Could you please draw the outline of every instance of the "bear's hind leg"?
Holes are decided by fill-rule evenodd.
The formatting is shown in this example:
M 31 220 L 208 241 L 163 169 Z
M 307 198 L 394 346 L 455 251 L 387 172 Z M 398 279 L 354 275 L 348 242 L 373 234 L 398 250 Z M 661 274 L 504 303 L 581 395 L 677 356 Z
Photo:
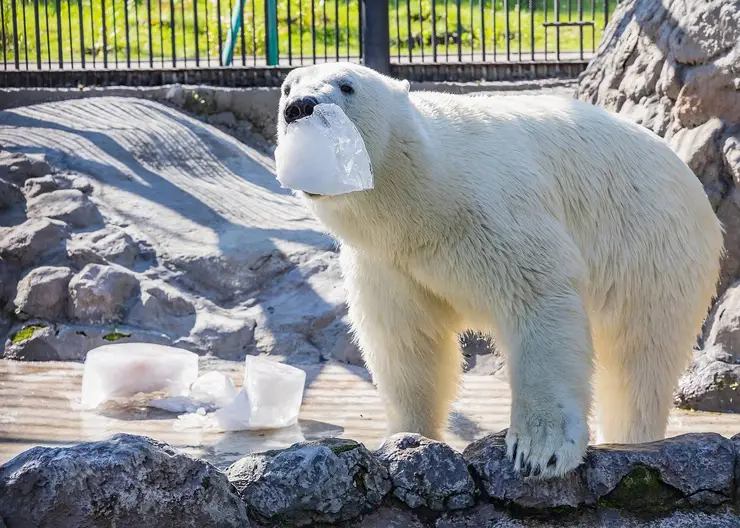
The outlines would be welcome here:
M 649 310 L 620 311 L 633 314 L 628 321 L 617 323 L 610 328 L 595 324 L 595 342 L 597 365 L 594 383 L 597 425 L 596 443 L 640 443 L 664 439 L 669 414 L 673 403 L 673 395 L 678 379 L 687 366 L 695 336 L 694 323 L 669 309 L 669 304 Z
M 359 255 L 351 247 L 343 247 L 341 251 L 342 266 L 348 291 L 349 313 L 355 335 L 366 363 L 385 405 L 388 417 L 387 435 L 403 432 L 417 433 L 432 439 L 441 439 L 452 401 L 456 395 L 462 366 L 462 359 L 457 334 L 460 319 L 449 305 L 425 290 L 400 270 L 385 262 Z

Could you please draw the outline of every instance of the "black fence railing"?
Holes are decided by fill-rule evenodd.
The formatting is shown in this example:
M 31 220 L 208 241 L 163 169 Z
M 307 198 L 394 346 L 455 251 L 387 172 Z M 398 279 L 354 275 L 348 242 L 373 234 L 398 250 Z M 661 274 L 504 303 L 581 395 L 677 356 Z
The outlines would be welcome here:
M 200 68 L 218 66 L 289 66 L 337 60 L 362 61 L 365 51 L 387 54 L 387 61 L 399 63 L 423 63 L 585 60 L 592 54 L 617 0 L 364 0 L 322 0 L 0 0 L 0 58 L 4 70 L 118 69 L 125 68 Z

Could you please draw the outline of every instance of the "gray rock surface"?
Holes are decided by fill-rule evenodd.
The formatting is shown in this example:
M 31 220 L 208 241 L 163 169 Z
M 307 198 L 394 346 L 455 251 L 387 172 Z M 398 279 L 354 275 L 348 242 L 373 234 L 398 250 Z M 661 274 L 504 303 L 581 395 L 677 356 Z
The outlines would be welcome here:
M 718 217 L 724 225 L 726 255 L 722 262 L 718 296 L 725 294 L 740 277 L 740 134 L 740 0 L 688 0 L 684 2 L 663 2 L 659 0 L 628 0 L 619 4 L 606 30 L 597 54 L 579 80 L 577 97 L 624 115 L 663 136 L 701 181 Z M 681 406 L 705 410 L 738 410 L 737 402 L 725 409 L 716 406 L 733 398 L 725 386 L 725 380 L 737 379 L 732 350 L 735 331 L 733 322 L 738 308 L 730 297 L 720 299 L 722 317 L 715 313 L 705 325 L 703 353 L 697 355 L 688 375 L 683 377 L 676 398 Z
M 584 463 L 567 477 L 542 482 L 525 480 L 513 472 L 512 465 L 506 460 L 505 431 L 482 439 L 470 445 L 463 454 L 476 480 L 489 498 L 529 509 L 540 510 L 557 507 L 577 507 L 581 505 L 599 505 L 637 514 L 645 513 L 662 514 L 688 505 L 717 506 L 732 501 L 734 490 L 735 449 L 731 441 L 717 434 L 704 434 L 684 435 L 652 443 L 637 445 L 611 445 L 590 447 Z
M 0 467 L 0 516 L 9 527 L 64 528 L 126 526 L 141 528 L 184 527 L 249 527 L 244 505 L 235 494 L 225 475 L 209 464 L 177 452 L 165 444 L 143 437 L 120 434 L 101 442 L 85 443 L 69 448 L 37 447 L 25 452 Z
M 95 264 L 89 264 L 73 277 L 69 284 L 69 315 L 74 320 L 86 323 L 100 323 L 123 322 L 132 301 L 139 293 L 139 282 L 135 275 L 122 267 L 106 266 Z
M 327 439 L 314 442 L 299 443 L 287 449 L 249 455 L 228 468 L 226 473 L 247 506 L 248 512 L 255 520 L 273 525 L 304 526 L 314 523 L 328 523 L 351 520 L 379 505 L 392 487 L 386 470 L 364 446 L 350 440 Z
M 411 508 L 425 507 L 438 511 L 462 509 L 472 506 L 474 502 L 475 486 L 462 455 L 443 443 L 430 440 L 419 435 L 399 434 L 388 439 L 375 455 L 388 470 L 393 486 L 393 495 Z
M 29 217 L 46 217 L 63 221 L 77 228 L 82 228 L 101 223 L 102 219 L 100 213 L 94 203 L 81 191 L 73 189 L 55 191 L 43 194 L 27 201 L 27 213 Z
M 66 317 L 68 298 L 68 286 L 74 272 L 68 267 L 41 266 L 32 270 L 18 283 L 16 296 L 14 302 L 16 314 L 20 319 L 34 318 L 43 318 L 53 320 L 60 320 Z
M 13 227 L 0 229 L 0 257 L 13 261 L 24 267 L 34 264 L 45 254 L 63 250 L 65 239 L 67 235 L 67 225 L 63 222 L 51 220 L 47 218 L 35 218 Z
M 27 179 L 42 177 L 52 172 L 51 168 L 46 160 L 35 155 L 29 156 L 19 152 L 0 151 L 0 179 L 22 186 Z M 0 143 L 4 145 L 7 143 Z

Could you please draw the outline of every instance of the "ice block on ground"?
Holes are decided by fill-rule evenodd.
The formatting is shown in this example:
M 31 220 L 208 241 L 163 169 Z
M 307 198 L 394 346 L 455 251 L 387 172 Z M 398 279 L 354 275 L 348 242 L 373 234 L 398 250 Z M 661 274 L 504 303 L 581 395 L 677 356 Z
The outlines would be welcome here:
M 333 104 L 321 104 L 314 107 L 313 114 L 289 124 L 275 151 L 277 178 L 283 187 L 310 193 L 329 196 L 373 188 L 373 179 L 370 160 L 363 140 L 359 132 L 352 122 L 338 106 Z
M 218 410 L 212 415 L 219 428 L 228 431 L 269 429 L 286 427 L 297 423 L 304 390 L 306 375 L 304 371 L 288 365 L 248 355 L 245 361 L 245 370 L 243 386 L 234 400 L 228 405 Z
M 179 396 L 187 396 L 191 385 L 198 377 L 198 355 L 182 349 L 160 345 L 141 343 L 122 343 L 102 346 L 88 352 L 84 367 L 81 398 L 82 408 L 87 409 L 94 409 L 100 404 L 111 399 L 131 397 L 139 393 L 152 393 L 163 392 L 172 397 Z
M 233 382 L 230 377 L 222 373 L 216 371 L 212 371 L 200 376 L 193 384 L 190 388 L 189 397 L 193 400 L 197 401 L 203 406 L 211 405 L 218 408 L 228 405 L 237 395 L 237 391 Z

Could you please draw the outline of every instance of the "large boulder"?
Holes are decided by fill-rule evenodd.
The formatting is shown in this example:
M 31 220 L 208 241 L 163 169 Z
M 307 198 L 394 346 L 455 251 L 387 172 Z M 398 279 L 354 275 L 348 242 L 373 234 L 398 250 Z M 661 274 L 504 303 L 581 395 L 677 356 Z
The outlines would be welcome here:
M 0 467 L 0 518 L 10 527 L 64 528 L 126 526 L 141 528 L 191 527 L 247 528 L 249 524 L 244 506 L 225 476 L 211 465 L 176 451 L 165 444 L 143 437 L 119 434 L 104 441 L 79 444 L 68 448 L 37 447 L 23 453 Z
M 596 55 L 580 78 L 577 93 L 578 98 L 619 113 L 663 136 L 701 181 L 718 217 L 724 226 L 726 254 L 722 261 L 717 294 L 720 299 L 706 323 L 700 344 L 704 350 L 697 353 L 688 373 L 681 380 L 676 399 L 679 406 L 703 410 L 740 410 L 740 400 L 734 396 L 740 380 L 738 346 L 740 335 L 737 320 L 740 315 L 736 282 L 740 279 L 740 121 L 740 0 L 688 0 L 684 2 L 655 0 L 626 0 L 619 4 L 606 30 Z
M 249 512 L 257 520 L 273 526 L 303 526 L 315 523 L 331 523 L 351 520 L 379 505 L 391 488 L 388 472 L 365 447 L 351 440 L 328 439 L 320 441 L 300 443 L 282 451 L 271 451 L 249 455 L 227 468 L 227 475 L 246 504 Z

